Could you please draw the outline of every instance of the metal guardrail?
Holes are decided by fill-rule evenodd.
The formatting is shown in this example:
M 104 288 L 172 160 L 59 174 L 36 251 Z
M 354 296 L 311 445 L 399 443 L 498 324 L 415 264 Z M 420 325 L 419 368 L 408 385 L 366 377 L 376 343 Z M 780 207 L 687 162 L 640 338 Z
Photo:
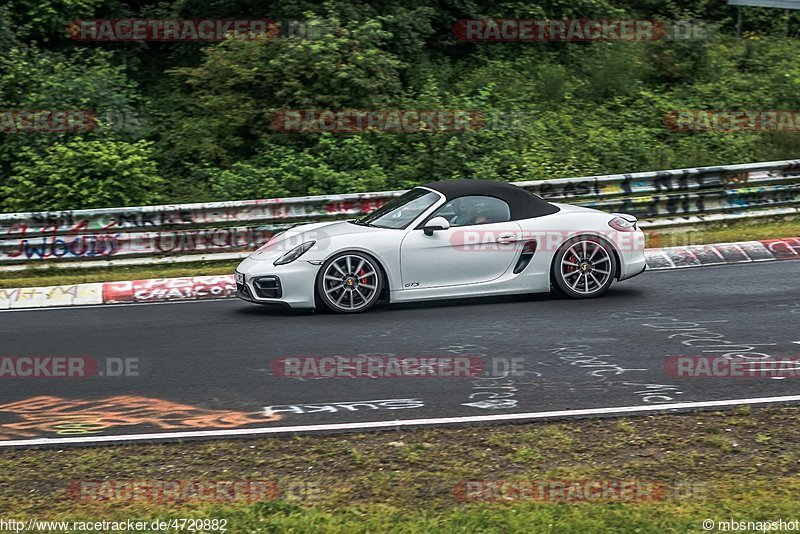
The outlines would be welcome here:
M 352 218 L 372 211 L 404 191 L 388 191 L 371 193 L 155 206 L 0 214 L 0 264 L 37 264 L 73 260 L 108 260 L 117 258 L 226 253 L 252 250 L 261 245 L 275 231 L 297 223 Z M 694 222 L 706 216 L 724 218 L 780 212 L 777 208 L 800 213 L 800 160 L 735 165 L 524 182 L 514 184 L 554 201 L 565 202 L 609 211 L 631 213 L 643 219 L 643 225 L 680 224 L 682 220 Z

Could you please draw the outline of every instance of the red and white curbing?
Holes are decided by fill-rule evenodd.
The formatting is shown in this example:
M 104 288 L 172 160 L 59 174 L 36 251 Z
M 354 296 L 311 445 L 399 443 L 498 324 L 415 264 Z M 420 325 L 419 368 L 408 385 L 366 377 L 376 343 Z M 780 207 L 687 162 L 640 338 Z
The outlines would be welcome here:
M 90 283 L 44 287 L 0 289 L 0 309 L 48 308 L 53 307 L 178 301 L 216 299 L 234 297 L 236 289 L 233 275 L 216 275 L 113 282 Z
M 645 253 L 649 270 L 657 270 L 717 265 L 800 259 L 800 237 L 774 239 L 742 242 L 646 249 Z
M 236 294 L 235 282 L 232 275 L 216 275 L 113 282 L 77 284 L 44 287 L 0 289 L 0 310 L 60 307 L 111 304 L 145 303 L 230 298 Z M 706 266 L 800 259 L 800 237 L 755 241 L 649 249 L 645 251 L 649 270 L 660 270 Z

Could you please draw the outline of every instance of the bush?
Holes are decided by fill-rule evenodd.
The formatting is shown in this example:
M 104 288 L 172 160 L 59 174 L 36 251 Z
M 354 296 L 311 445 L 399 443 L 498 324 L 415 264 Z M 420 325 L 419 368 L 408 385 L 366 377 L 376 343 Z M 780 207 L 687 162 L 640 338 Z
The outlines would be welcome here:
M 11 176 L 0 190 L 0 198 L 4 198 L 4 211 L 68 210 L 73 209 L 139 205 L 157 203 L 160 199 L 158 193 L 162 180 L 157 173 L 157 166 L 152 157 L 152 143 L 143 141 L 132 143 L 117 141 L 87 141 L 79 138 L 69 142 L 48 147 L 43 154 L 30 149 L 23 150 L 13 164 Z

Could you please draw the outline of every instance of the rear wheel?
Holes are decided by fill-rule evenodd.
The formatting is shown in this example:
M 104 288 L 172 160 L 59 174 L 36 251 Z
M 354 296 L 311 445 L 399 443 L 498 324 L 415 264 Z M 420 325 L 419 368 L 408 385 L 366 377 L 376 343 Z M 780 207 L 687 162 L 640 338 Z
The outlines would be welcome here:
M 336 255 L 325 262 L 319 272 L 316 285 L 318 295 L 323 304 L 332 311 L 342 313 L 356 313 L 365 311 L 372 307 L 379 298 L 383 285 L 383 276 L 376 260 L 366 254 L 358 252 L 344 252 Z
M 558 289 L 567 296 L 573 298 L 590 298 L 599 296 L 606 292 L 612 283 L 616 270 L 616 259 L 610 244 L 599 238 L 592 236 L 580 236 L 568 240 L 555 255 L 552 271 L 553 279 Z

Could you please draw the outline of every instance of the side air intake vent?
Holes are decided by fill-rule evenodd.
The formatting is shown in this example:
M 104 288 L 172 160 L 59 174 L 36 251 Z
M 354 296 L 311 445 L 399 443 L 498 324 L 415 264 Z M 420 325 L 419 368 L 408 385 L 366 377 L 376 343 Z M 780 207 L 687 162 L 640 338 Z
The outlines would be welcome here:
M 522 272 L 528 265 L 531 261 L 536 251 L 537 245 L 537 241 L 527 241 L 524 245 L 520 256 L 513 271 L 514 274 L 518 274 Z

